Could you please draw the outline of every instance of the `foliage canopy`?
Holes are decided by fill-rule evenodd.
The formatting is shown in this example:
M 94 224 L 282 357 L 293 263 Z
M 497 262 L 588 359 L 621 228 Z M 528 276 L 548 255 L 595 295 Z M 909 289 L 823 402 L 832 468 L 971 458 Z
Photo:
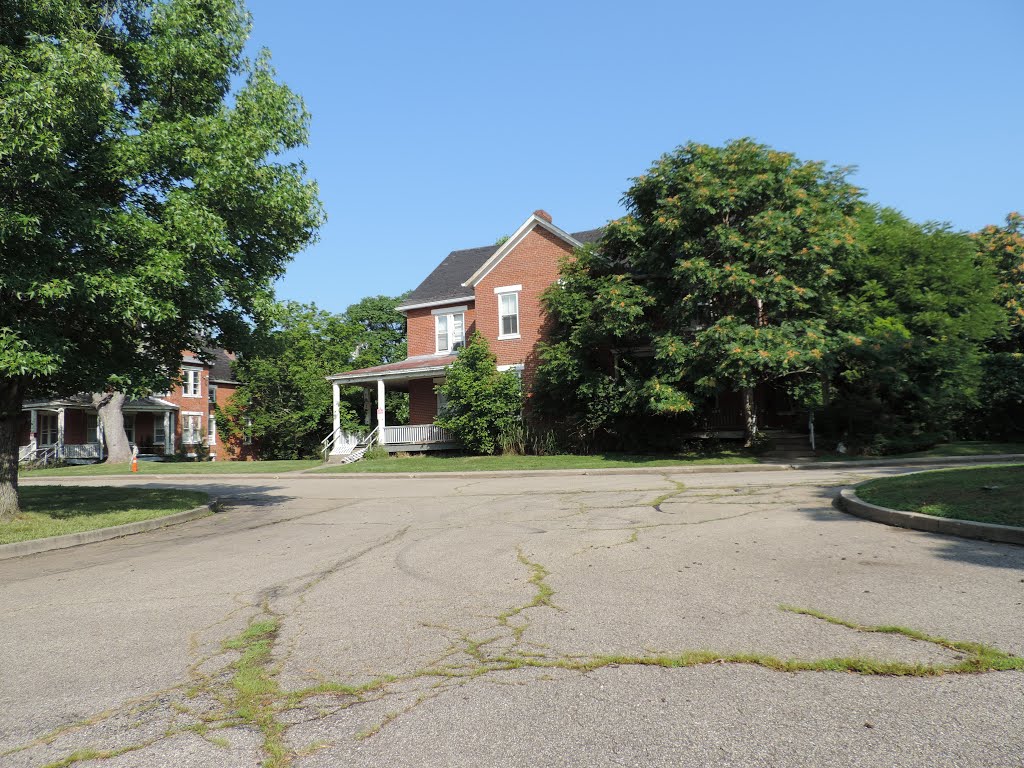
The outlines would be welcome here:
M 306 144 L 309 117 L 300 98 L 276 80 L 266 50 L 249 60 L 242 53 L 251 22 L 240 0 L 3 0 L 0 34 L 0 204 L 0 410 L 4 483 L 13 483 L 16 458 L 11 436 L 23 396 L 114 389 L 130 393 L 164 389 L 179 367 L 181 351 L 214 345 L 244 351 L 252 326 L 260 324 L 271 303 L 271 286 L 293 254 L 312 241 L 323 218 L 316 187 L 292 152 Z

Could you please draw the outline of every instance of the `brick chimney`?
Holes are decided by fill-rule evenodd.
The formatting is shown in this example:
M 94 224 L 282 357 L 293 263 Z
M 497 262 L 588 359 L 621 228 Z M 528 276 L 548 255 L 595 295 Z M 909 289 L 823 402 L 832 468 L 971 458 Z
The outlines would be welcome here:
M 548 222 L 548 223 L 552 223 L 552 216 L 546 211 L 542 209 L 537 209 L 539 210 L 534 211 L 534 215 Z

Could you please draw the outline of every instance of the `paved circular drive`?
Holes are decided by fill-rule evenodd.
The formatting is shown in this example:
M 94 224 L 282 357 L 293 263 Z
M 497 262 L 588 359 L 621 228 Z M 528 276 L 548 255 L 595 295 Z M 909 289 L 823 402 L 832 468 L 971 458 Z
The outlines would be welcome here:
M 803 472 L 505 478 L 148 480 L 104 478 L 79 484 L 184 485 L 207 490 L 225 502 L 223 514 L 137 536 L 0 562 L 0 599 L 5 608 L 0 645 L 0 764 L 16 768 L 105 756 L 84 766 L 417 766 L 1024 766 L 1024 670 L 988 671 L 1018 665 L 1024 641 L 1024 549 L 882 526 L 841 513 L 831 505 L 839 487 L 901 469 L 825 469 Z M 999 650 L 984 655 L 950 641 L 982 642 Z M 898 625 L 924 634 L 876 631 L 878 625 Z

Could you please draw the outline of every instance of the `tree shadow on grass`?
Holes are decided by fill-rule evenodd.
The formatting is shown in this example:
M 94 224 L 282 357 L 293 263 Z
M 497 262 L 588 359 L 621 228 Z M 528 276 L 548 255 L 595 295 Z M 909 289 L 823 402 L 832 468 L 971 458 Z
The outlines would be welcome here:
M 178 489 L 115 487 L 28 486 L 20 489 L 19 496 L 23 512 L 44 515 L 55 520 L 62 520 L 135 510 L 151 511 L 164 510 L 186 510 L 206 503 L 207 493 Z

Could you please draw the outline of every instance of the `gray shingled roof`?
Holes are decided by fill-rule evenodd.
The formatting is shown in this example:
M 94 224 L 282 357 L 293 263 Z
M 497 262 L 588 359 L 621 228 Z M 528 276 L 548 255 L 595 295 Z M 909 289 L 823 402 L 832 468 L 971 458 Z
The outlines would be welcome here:
M 416 289 L 402 301 L 403 305 L 422 304 L 462 298 L 472 295 L 472 290 L 461 285 L 480 268 L 499 248 L 500 243 L 488 246 L 453 251 L 438 265 Z M 599 228 L 570 234 L 573 238 L 585 244 L 595 242 L 600 238 L 603 228 Z
M 233 360 L 233 356 L 224 349 L 208 349 L 206 352 L 212 356 L 212 364 L 209 376 L 211 381 L 230 382 L 236 381 L 231 369 L 231 364 Z

